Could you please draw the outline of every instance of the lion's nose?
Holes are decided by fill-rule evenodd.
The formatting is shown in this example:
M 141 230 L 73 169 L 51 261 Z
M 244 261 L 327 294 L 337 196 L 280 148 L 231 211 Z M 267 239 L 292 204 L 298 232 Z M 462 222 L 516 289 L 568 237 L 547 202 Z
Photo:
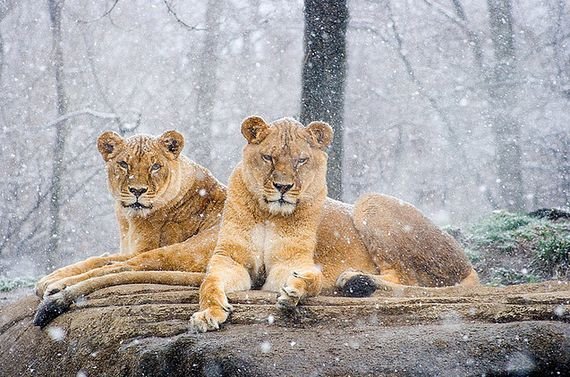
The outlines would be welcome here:
M 284 194 L 292 188 L 294 186 L 291 184 L 285 184 L 273 183 L 274 187 L 282 194 Z
M 129 187 L 129 191 L 133 194 L 134 194 L 136 198 L 140 197 L 140 196 L 146 192 L 147 192 L 147 188 L 141 188 Z

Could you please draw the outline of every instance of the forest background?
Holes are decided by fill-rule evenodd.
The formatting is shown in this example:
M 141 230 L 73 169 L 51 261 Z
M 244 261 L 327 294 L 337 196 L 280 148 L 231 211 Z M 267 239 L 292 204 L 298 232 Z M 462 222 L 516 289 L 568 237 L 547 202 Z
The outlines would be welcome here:
M 235 0 L 180 1 L 0 0 L 0 199 L 0 276 L 35 276 L 86 256 L 118 249 L 118 232 L 101 158 L 94 145 L 97 135 L 111 128 L 126 137 L 138 133 L 158 134 L 175 128 L 187 135 L 185 154 L 209 169 L 225 183 L 245 144 L 239 131 L 241 119 L 257 113 L 270 120 L 289 115 L 306 122 L 319 118 L 331 122 L 336 132 L 335 148 L 331 151 L 331 195 L 352 203 L 362 193 L 374 191 L 393 195 L 415 204 L 438 224 L 469 225 L 495 209 L 524 212 L 544 207 L 570 207 L 570 7 L 565 0 L 477 0 L 333 1 Z M 320 54 L 310 49 L 322 42 L 333 50 L 319 47 Z M 314 98 L 324 103 L 307 106 Z

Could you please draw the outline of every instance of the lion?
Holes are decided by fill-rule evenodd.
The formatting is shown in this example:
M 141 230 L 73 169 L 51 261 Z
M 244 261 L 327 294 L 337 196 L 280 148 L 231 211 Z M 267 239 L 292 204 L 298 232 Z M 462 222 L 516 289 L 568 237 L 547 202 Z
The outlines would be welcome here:
M 277 307 L 288 310 L 294 308 L 307 297 L 316 296 L 322 291 L 338 289 L 347 295 L 366 296 L 378 288 L 395 289 L 409 286 L 440 287 L 477 285 L 478 277 L 460 246 L 448 235 L 440 230 L 411 205 L 390 196 L 374 194 L 365 196 L 352 206 L 327 198 L 326 172 L 327 156 L 325 150 L 333 139 L 332 127 L 323 122 L 312 122 L 306 127 L 289 117 L 268 123 L 260 117 L 252 116 L 243 121 L 241 130 L 247 142 L 243 150 L 243 158 L 231 175 L 217 244 L 200 289 L 200 310 L 191 317 L 191 327 L 199 332 L 217 329 L 225 322 L 233 309 L 227 298 L 229 292 L 254 288 L 278 292 Z
M 36 313 L 35 324 L 42 326 L 66 309 L 78 297 L 106 286 L 141 282 L 171 284 L 199 285 L 205 268 L 216 242 L 221 213 L 226 196 L 226 189 L 207 169 L 193 162 L 181 154 L 184 144 L 184 138 L 178 131 L 168 131 L 157 137 L 137 135 L 124 139 L 114 132 L 106 131 L 98 137 L 97 146 L 106 164 L 108 187 L 115 201 L 115 211 L 120 231 L 120 253 L 95 257 L 60 269 L 41 279 L 36 286 L 36 293 L 45 299 Z M 178 272 L 193 272 L 201 274 L 191 274 Z
M 44 298 L 36 315 L 35 324 L 43 326 L 68 309 L 76 299 L 103 287 L 133 283 L 155 283 L 200 286 L 209 259 L 215 249 L 226 190 L 206 169 L 179 155 L 184 143 L 182 135 L 171 131 L 156 139 L 138 136 L 124 140 L 114 133 L 105 133 L 99 137 L 98 147 L 107 165 L 109 187 L 116 200 L 117 215 L 120 224 L 122 253 L 108 256 L 94 257 L 56 271 L 38 282 L 37 293 Z M 318 218 L 314 262 L 306 264 L 310 273 L 317 275 L 320 268 L 322 293 L 360 297 L 372 295 L 377 289 L 393 291 L 415 287 L 424 295 L 426 290 L 478 285 L 478 278 L 458 243 L 439 229 L 410 204 L 386 195 L 370 194 L 360 198 L 353 206 L 326 197 L 321 207 L 314 207 L 318 214 L 309 215 L 308 220 Z M 279 141 L 273 134 L 283 127 L 303 128 L 296 121 L 287 118 L 268 124 L 260 117 L 252 116 L 242 122 L 242 133 L 248 142 L 243 151 L 256 159 L 242 162 L 238 170 L 249 170 L 242 178 L 246 187 L 242 187 L 244 196 L 233 196 L 232 202 L 243 202 L 253 197 L 246 208 L 280 218 L 295 233 L 295 221 L 308 198 L 303 192 L 314 195 L 321 202 L 326 184 L 322 171 L 327 168 L 324 147 L 332 136 L 327 125 L 312 126 L 321 131 L 307 140 L 307 129 L 298 135 L 294 132 L 290 140 Z M 124 179 L 124 171 L 115 169 L 122 160 L 118 155 L 134 156 L 140 150 L 135 140 L 142 138 L 140 144 L 153 144 L 153 148 L 142 149 L 149 159 L 141 163 L 143 176 L 151 169 L 153 156 L 166 154 L 168 161 L 179 161 L 160 168 L 187 171 L 186 175 L 180 173 L 180 201 L 174 206 L 153 204 L 151 208 L 125 208 L 122 204 L 133 204 L 133 196 L 119 184 Z M 281 201 L 279 189 L 274 186 L 261 190 L 254 179 L 271 179 L 270 172 L 280 151 L 307 150 L 307 160 L 289 154 L 290 164 L 296 163 L 298 168 L 289 171 L 303 188 L 288 188 L 285 197 L 296 196 L 293 202 Z M 275 234 L 269 226 L 262 223 L 249 236 L 258 248 L 270 245 Z M 294 293 L 281 299 L 284 307 L 304 299 L 303 292 Z M 251 283 L 252 288 L 262 287 L 267 276 L 262 269 Z M 148 233 L 143 230 L 150 228 L 140 225 L 154 218 L 160 224 L 161 219 L 166 222 Z M 296 171 L 303 167 L 317 170 L 307 175 L 312 179 L 300 181 Z M 177 243 L 186 236 L 170 230 L 188 228 L 190 236 L 186 241 Z M 184 213 L 191 214 L 185 222 L 176 217 Z M 317 277 L 315 287 L 308 287 L 311 294 L 319 290 Z M 255 148 L 267 150 L 272 153 L 254 154 Z M 163 216 L 152 215 L 162 209 Z M 312 241 L 309 236 L 306 243 L 308 249 Z M 149 207 L 150 202 L 143 201 L 141 205 Z M 180 208 L 178 213 L 166 208 Z

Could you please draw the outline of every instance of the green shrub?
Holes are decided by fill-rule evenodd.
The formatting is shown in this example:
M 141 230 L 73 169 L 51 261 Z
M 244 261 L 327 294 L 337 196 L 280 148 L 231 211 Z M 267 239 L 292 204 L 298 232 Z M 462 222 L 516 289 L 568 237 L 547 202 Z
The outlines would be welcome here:
M 487 281 L 493 284 L 514 284 L 554 278 L 567 278 L 570 272 L 570 222 L 558 222 L 533 217 L 523 214 L 518 214 L 501 211 L 497 211 L 484 218 L 469 229 L 467 237 L 467 254 L 474 265 L 487 277 Z M 522 262 L 517 264 L 528 266 L 528 270 L 523 273 L 514 269 L 515 261 Z M 501 267 L 497 266 L 499 260 Z
M 570 266 L 570 231 L 562 232 L 549 229 L 543 232 L 542 237 L 538 240 L 535 257 L 533 263 L 542 268 L 547 269 L 554 275 L 559 274 L 565 274 Z
M 36 280 L 31 278 L 18 278 L 12 279 L 0 278 L 0 292 L 7 292 L 19 288 L 25 288 L 34 287 Z
M 475 246 L 483 247 L 487 247 L 491 246 L 499 251 L 508 252 L 515 250 L 517 244 L 515 232 L 521 228 L 528 225 L 533 219 L 527 216 L 519 215 L 501 211 L 496 211 L 476 224 L 470 229 L 471 235 L 471 240 Z

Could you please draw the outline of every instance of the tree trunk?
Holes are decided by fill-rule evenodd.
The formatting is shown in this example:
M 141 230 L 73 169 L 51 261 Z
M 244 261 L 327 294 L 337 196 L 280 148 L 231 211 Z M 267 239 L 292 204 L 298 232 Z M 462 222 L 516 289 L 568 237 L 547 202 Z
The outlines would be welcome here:
M 51 195 L 49 204 L 50 224 L 50 228 L 49 239 L 46 254 L 45 266 L 46 271 L 53 269 L 55 261 L 59 253 L 59 244 L 61 236 L 61 221 L 60 217 L 61 203 L 61 194 L 62 190 L 61 183 L 63 172 L 63 162 L 67 132 L 66 121 L 62 120 L 55 125 L 55 141 L 53 151 L 53 159 L 51 185 Z M 64 64 L 62 46 L 62 32 L 61 28 L 62 20 L 62 9 L 64 4 L 64 0 L 48 0 L 51 26 L 53 51 L 52 64 L 55 75 L 56 107 L 58 118 L 67 113 L 67 101 L 64 84 Z
M 517 102 L 518 92 L 518 85 L 516 81 L 516 62 L 513 31 L 513 24 L 511 4 L 510 0 L 487 0 L 490 22 L 491 38 L 494 46 L 495 64 L 490 87 L 491 109 L 491 120 L 493 128 L 496 146 L 496 154 L 497 174 L 501 199 L 505 208 L 512 211 L 524 211 L 523 185 L 520 141 L 521 137 L 521 125 L 512 114 Z
M 452 0 L 453 6 L 456 14 L 463 23 L 463 28 L 467 35 L 469 42 L 474 58 L 475 63 L 480 73 L 484 73 L 483 55 L 483 50 L 481 40 L 477 33 L 471 29 L 468 25 L 467 15 L 466 14 L 463 6 L 460 0 Z
M 346 70 L 346 32 L 349 15 L 346 0 L 331 1 L 305 0 L 304 58 L 302 76 L 302 89 L 300 121 L 305 125 L 312 121 L 319 120 L 329 122 L 335 131 L 333 142 L 329 154 L 328 170 L 327 177 L 329 192 L 329 196 L 335 199 L 341 199 L 342 195 L 343 126 L 344 106 L 344 89 Z
M 194 121 L 191 121 L 192 127 L 189 136 L 190 140 L 193 140 L 195 145 L 194 152 L 191 156 L 193 159 L 202 164 L 209 165 L 211 157 L 211 131 L 217 86 L 216 74 L 218 63 L 217 53 L 219 37 L 219 27 L 221 8 L 220 0 L 208 0 L 206 12 L 206 29 L 199 61 L 198 76 L 198 81 L 196 93 L 197 97 L 195 106 L 195 110 L 191 116 Z

